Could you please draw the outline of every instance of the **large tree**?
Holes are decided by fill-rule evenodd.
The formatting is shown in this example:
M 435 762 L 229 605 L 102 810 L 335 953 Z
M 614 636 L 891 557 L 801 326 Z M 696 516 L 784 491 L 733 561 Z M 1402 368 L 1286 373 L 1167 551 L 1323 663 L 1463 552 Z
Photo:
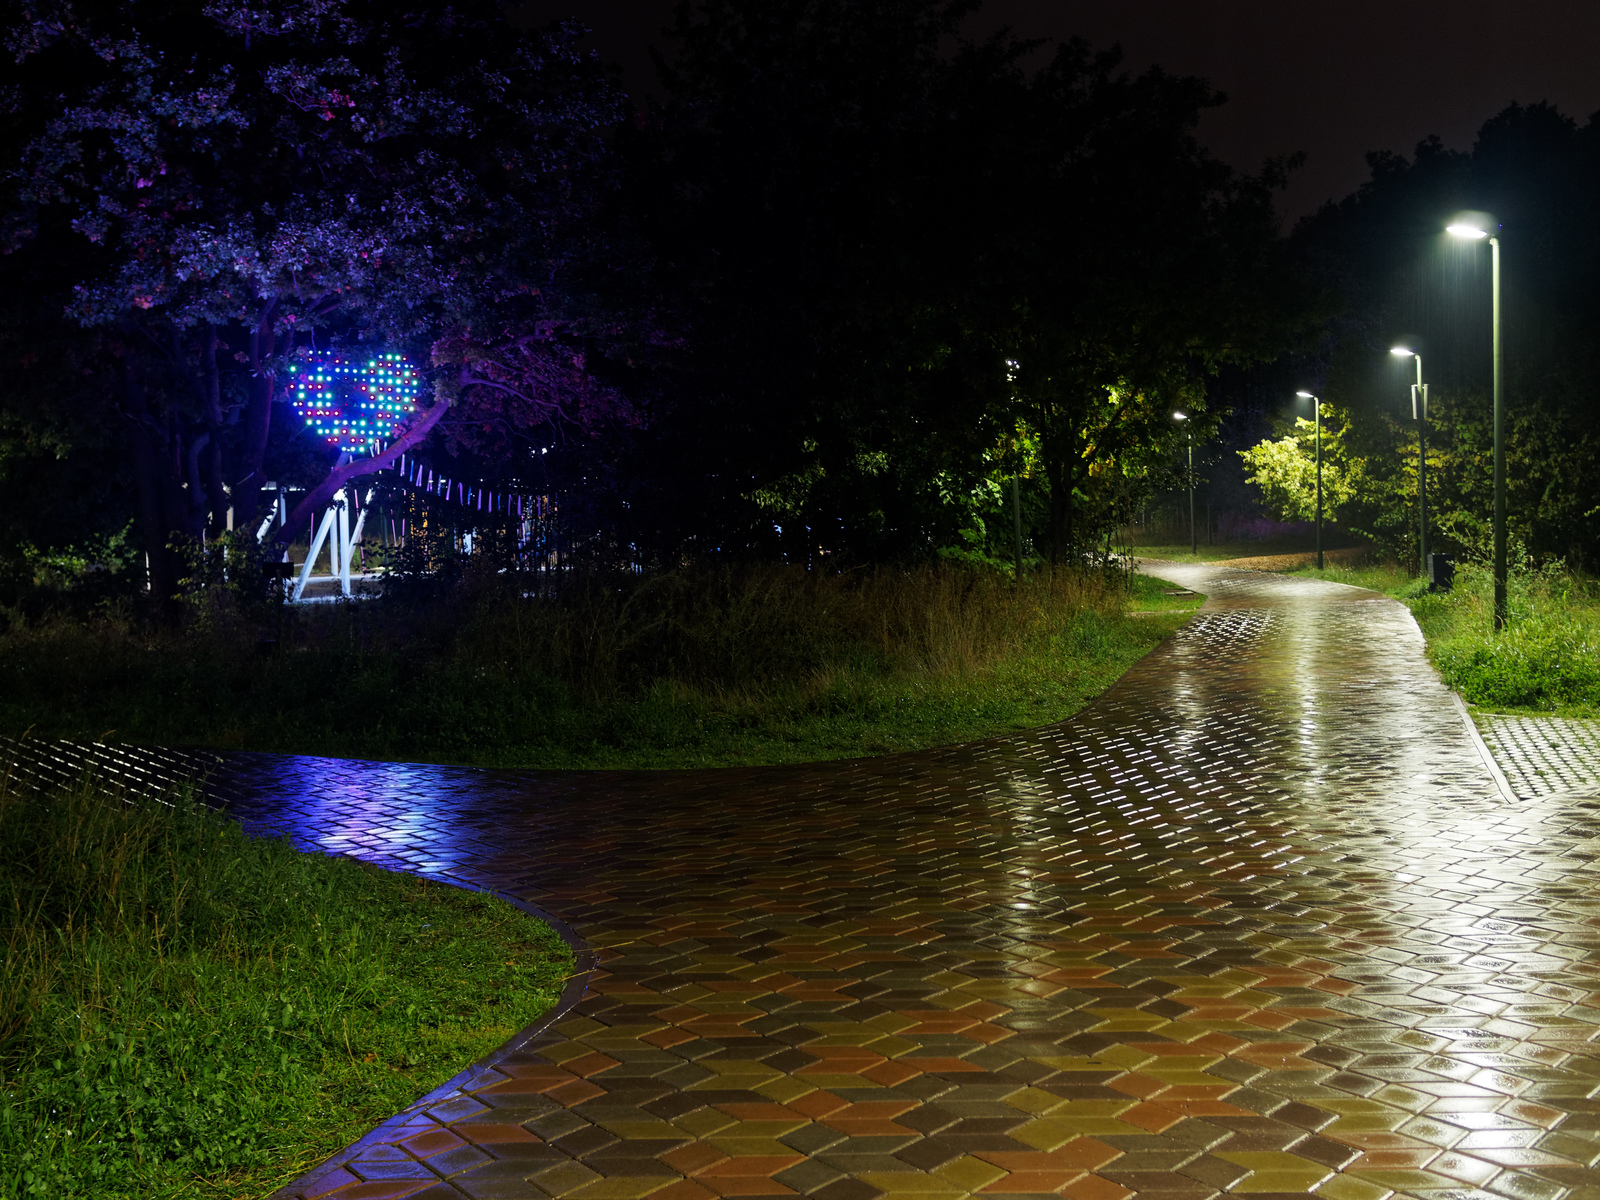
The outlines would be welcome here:
M 1221 99 L 1200 80 L 1121 72 L 1115 57 L 1073 42 L 1032 70 L 1033 43 L 964 40 L 961 23 L 975 5 L 949 0 L 702 0 L 679 6 L 667 102 L 652 128 L 657 160 L 648 212 L 694 335 L 675 375 L 681 437 L 672 460 L 695 464 L 702 510 L 720 513 L 728 537 L 781 525 L 788 549 L 879 556 L 921 551 L 953 539 L 968 497 L 992 487 L 996 472 L 1033 471 L 1049 498 L 1040 533 L 1058 559 L 1097 536 L 1116 506 L 1169 472 L 1173 407 L 1191 408 L 1203 431 L 1216 416 L 1207 385 L 1221 364 L 1270 357 L 1311 327 L 1307 300 L 1284 267 L 1271 198 L 1280 167 L 1243 177 L 1209 156 L 1194 137 L 1199 114 Z
M 605 140 L 620 116 L 619 98 L 593 59 L 575 50 L 576 27 L 523 30 L 492 0 L 439 5 L 357 0 L 82 2 L 13 0 L 5 6 L 5 40 L 12 57 L 2 133 L 6 188 L 1 269 L 10 288 L 47 281 L 34 300 L 82 331 L 73 344 L 86 364 L 65 404 L 99 406 L 94 420 L 119 426 L 132 461 L 156 594 L 171 594 L 177 570 L 170 539 L 218 529 L 229 507 L 246 528 L 256 520 L 286 359 L 300 346 L 383 343 L 421 359 L 430 383 L 430 403 L 386 456 L 331 467 L 302 507 L 321 501 L 346 480 L 419 443 L 460 398 L 477 404 L 470 423 L 519 429 L 566 414 L 584 420 L 618 401 L 585 367 L 615 322 L 596 314 L 583 278 L 604 255 L 593 218 L 611 171 Z M 43 371 L 7 380 L 7 413 L 29 412 L 31 387 L 54 387 Z
M 1116 53 L 1095 54 L 1084 43 L 1070 43 L 1024 85 L 1026 119 L 1013 130 L 1001 164 L 987 257 L 1006 265 L 994 275 L 995 351 L 1009 350 L 1016 360 L 1016 413 L 1038 435 L 1040 465 L 1050 484 L 1048 543 L 1052 559 L 1061 561 L 1118 519 L 1118 508 L 1155 479 L 1178 437 L 1207 438 L 1224 412 L 1210 389 L 1220 367 L 1275 358 L 1316 328 L 1314 299 L 1288 268 L 1272 203 L 1283 167 L 1270 162 L 1259 176 L 1243 176 L 1206 153 L 1194 134 L 1202 111 L 1223 101 L 1202 79 L 1174 77 L 1156 68 L 1134 77 L 1119 70 Z

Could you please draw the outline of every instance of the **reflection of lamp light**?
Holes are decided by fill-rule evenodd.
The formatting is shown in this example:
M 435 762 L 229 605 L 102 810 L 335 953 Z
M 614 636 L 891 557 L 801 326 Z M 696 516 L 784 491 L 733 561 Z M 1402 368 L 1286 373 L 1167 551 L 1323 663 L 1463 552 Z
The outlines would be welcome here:
M 1188 426 L 1188 463 L 1189 509 L 1191 532 L 1191 554 L 1197 558 L 1197 533 L 1195 519 L 1194 474 L 1193 459 L 1193 443 L 1192 426 Z M 1174 421 L 1185 422 L 1189 420 L 1188 415 L 1180 411 L 1174 411 L 1173 416 Z
M 1295 394 L 1299 397 L 1312 400 L 1314 407 L 1316 467 L 1316 503 L 1315 536 L 1316 567 L 1323 570 L 1324 562 L 1322 544 L 1322 460 L 1320 430 L 1320 399 L 1308 391 L 1300 390 Z
M 1445 229 L 1451 236 L 1471 240 L 1489 239 L 1492 263 L 1492 321 L 1494 485 L 1493 519 L 1494 629 L 1498 632 L 1504 628 L 1507 618 L 1503 377 L 1500 284 L 1500 241 L 1489 231 L 1498 229 L 1498 224 L 1485 213 L 1464 213 L 1457 216 Z
M 1427 391 L 1422 379 L 1422 359 L 1419 351 L 1403 346 L 1396 346 L 1390 350 L 1391 355 L 1402 358 L 1411 356 L 1416 360 L 1417 382 L 1411 389 L 1413 416 L 1419 423 L 1419 550 L 1422 576 L 1428 576 L 1428 526 L 1426 506 L 1426 443 Z

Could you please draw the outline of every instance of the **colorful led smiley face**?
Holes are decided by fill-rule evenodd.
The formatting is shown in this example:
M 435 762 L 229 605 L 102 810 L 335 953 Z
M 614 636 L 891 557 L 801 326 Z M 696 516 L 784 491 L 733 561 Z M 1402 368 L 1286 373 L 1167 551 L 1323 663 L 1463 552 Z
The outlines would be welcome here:
M 415 411 L 420 382 L 414 367 L 399 353 L 355 354 L 318 351 L 296 364 L 289 391 L 292 404 L 309 430 L 336 448 L 355 454 L 375 453 L 392 440 L 398 427 Z

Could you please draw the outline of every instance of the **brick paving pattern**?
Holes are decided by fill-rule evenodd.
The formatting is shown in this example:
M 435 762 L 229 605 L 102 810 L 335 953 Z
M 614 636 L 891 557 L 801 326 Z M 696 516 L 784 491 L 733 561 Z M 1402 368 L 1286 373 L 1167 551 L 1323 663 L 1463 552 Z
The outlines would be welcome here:
M 1165 567 L 1160 574 L 1211 596 L 1198 617 L 1075 720 L 1034 733 L 930 752 L 817 766 L 668 773 L 525 773 L 263 756 L 233 758 L 239 814 L 254 828 L 287 831 L 302 844 L 504 890 L 564 918 L 599 955 L 585 995 L 526 1044 L 431 1097 L 282 1195 L 310 1199 L 553 1197 L 612 1200 L 804 1195 L 822 1200 L 944 1200 L 1062 1195 L 1077 1200 L 1327 1197 L 1331 1200 L 1600 1200 L 1600 960 L 1600 800 L 1501 797 L 1401 605 L 1355 588 L 1213 566 Z
M 1600 722 L 1544 717 L 1484 715 L 1478 717 L 1481 733 L 1518 796 L 1532 798 L 1588 788 L 1600 792 Z

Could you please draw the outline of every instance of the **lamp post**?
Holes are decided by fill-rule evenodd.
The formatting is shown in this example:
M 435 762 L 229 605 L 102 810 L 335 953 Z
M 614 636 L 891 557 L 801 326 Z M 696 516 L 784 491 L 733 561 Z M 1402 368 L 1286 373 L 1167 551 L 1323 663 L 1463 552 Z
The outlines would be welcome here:
M 1500 239 L 1490 231 L 1498 229 L 1498 224 L 1485 213 L 1462 213 L 1447 226 L 1446 232 L 1455 237 L 1470 240 L 1487 239 L 1491 248 L 1492 309 L 1493 429 L 1493 487 L 1494 629 L 1502 632 L 1507 622 L 1507 586 L 1505 500 L 1503 364 L 1501 324 Z
M 1011 492 L 1013 515 L 1015 582 L 1019 588 L 1023 575 L 1023 546 L 1022 523 L 1020 504 L 1020 474 L 1021 464 L 1019 460 L 1011 480 Z M 1014 359 L 1006 359 L 1008 383 L 1014 386 L 1020 364 Z
M 1419 351 L 1398 345 L 1391 350 L 1391 354 L 1397 357 L 1414 357 L 1416 364 L 1417 381 L 1411 388 L 1413 416 L 1418 422 L 1419 440 L 1419 515 L 1420 533 L 1419 537 L 1421 572 L 1424 577 L 1428 575 L 1428 523 L 1426 503 L 1426 449 L 1427 389 L 1422 378 L 1422 359 Z
M 1197 532 L 1195 518 L 1195 505 L 1194 486 L 1195 482 L 1193 458 L 1193 443 L 1192 426 L 1186 425 L 1188 436 L 1188 464 L 1189 510 L 1191 533 L 1191 554 L 1197 558 L 1198 553 Z M 1189 419 L 1188 415 L 1182 412 L 1173 412 L 1173 420 L 1187 423 Z
M 1322 458 L 1320 428 L 1320 399 L 1307 391 L 1301 390 L 1296 393 L 1299 397 L 1312 400 L 1314 408 L 1316 469 L 1316 503 L 1315 536 L 1316 566 L 1320 571 L 1324 566 L 1322 535 L 1323 496 L 1322 491 Z

